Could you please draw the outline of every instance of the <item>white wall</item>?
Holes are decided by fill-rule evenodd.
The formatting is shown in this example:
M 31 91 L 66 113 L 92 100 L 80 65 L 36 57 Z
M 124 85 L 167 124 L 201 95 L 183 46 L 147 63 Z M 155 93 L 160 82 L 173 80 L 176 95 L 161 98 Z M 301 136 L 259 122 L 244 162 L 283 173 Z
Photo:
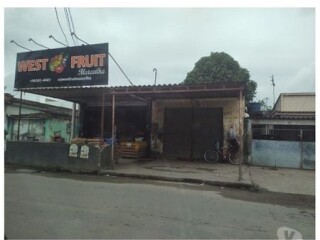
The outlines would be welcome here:
M 14 115 L 18 115 L 19 113 L 19 105 L 7 105 L 6 108 L 6 115 L 9 116 Z M 21 114 L 25 114 L 38 113 L 42 111 L 38 108 L 22 105 L 21 108 Z

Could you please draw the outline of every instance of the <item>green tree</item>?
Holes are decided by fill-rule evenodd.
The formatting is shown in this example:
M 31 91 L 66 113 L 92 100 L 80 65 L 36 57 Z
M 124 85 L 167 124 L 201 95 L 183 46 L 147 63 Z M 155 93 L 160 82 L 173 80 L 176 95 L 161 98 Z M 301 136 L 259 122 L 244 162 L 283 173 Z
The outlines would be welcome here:
M 252 101 L 256 93 L 257 83 L 250 79 L 250 74 L 248 70 L 240 66 L 238 62 L 229 55 L 223 52 L 214 52 L 216 53 L 211 52 L 210 56 L 202 57 L 199 61 L 195 63 L 195 66 L 193 70 L 187 74 L 187 76 L 183 83 L 186 84 L 207 84 L 221 82 L 239 82 L 246 83 L 246 103 Z

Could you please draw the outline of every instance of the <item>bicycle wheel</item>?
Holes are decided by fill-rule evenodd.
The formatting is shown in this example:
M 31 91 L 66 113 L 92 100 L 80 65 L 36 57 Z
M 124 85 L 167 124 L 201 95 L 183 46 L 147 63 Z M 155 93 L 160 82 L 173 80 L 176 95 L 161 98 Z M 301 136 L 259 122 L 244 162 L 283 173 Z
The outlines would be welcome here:
M 231 164 L 238 165 L 240 164 L 240 155 L 239 151 L 234 151 L 236 152 L 230 152 L 228 156 L 229 161 Z
M 206 151 L 204 155 L 204 159 L 209 163 L 215 163 L 219 160 L 219 156 L 218 152 L 217 152 L 214 150 L 209 150 L 207 151 Z

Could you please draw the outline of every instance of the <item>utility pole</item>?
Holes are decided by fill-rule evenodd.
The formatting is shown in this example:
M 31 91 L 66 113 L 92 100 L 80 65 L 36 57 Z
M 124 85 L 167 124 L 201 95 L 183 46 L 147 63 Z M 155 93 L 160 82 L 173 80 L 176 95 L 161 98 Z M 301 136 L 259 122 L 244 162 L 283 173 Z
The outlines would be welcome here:
M 271 84 L 273 87 L 273 107 L 275 103 L 275 87 L 274 78 L 272 74 L 271 79 Z
M 155 68 L 154 67 L 153 72 L 155 72 L 155 80 L 154 85 L 156 85 L 157 73 L 157 69 Z
M 268 106 L 268 102 L 269 98 L 267 97 L 263 99 L 265 107 L 264 111 L 265 109 L 265 111 L 269 109 Z

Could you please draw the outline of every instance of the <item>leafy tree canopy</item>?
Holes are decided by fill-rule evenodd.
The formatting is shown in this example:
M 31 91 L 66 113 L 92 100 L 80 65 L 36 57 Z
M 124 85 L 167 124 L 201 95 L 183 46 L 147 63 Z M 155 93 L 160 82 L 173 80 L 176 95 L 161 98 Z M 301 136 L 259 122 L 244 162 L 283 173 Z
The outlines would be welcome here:
M 239 82 L 246 83 L 246 102 L 252 101 L 256 93 L 257 83 L 250 79 L 250 74 L 248 70 L 240 66 L 238 62 L 229 55 L 223 52 L 214 52 L 216 53 L 211 52 L 210 56 L 202 57 L 199 61 L 195 63 L 195 66 L 193 70 L 187 74 L 187 76 L 183 83 L 186 84 L 207 84 L 221 82 Z

